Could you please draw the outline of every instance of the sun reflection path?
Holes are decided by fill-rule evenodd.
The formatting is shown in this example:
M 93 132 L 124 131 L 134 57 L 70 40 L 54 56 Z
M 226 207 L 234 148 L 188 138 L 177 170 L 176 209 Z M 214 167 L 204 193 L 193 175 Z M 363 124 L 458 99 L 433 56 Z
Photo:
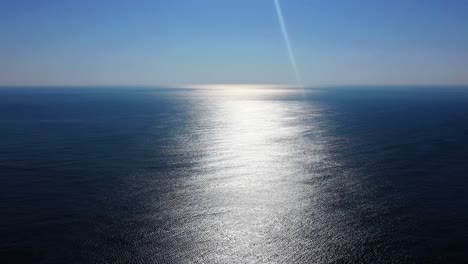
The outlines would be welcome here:
M 194 153 L 194 166 L 189 177 L 184 182 L 184 187 L 178 194 L 178 208 L 175 212 L 179 221 L 175 223 L 177 232 L 183 233 L 185 242 L 179 247 L 185 247 L 187 252 L 180 252 L 180 260 L 185 262 L 189 258 L 199 263 L 215 262 L 222 263 L 230 262 L 234 259 L 245 263 L 270 261 L 274 260 L 298 261 L 301 255 L 295 254 L 303 250 L 309 254 L 311 249 L 318 249 L 325 246 L 317 240 L 304 239 L 303 228 L 320 228 L 328 224 L 318 215 L 310 218 L 310 209 L 321 199 L 318 185 L 311 184 L 321 177 L 326 168 L 334 166 L 334 160 L 328 156 L 326 130 L 321 119 L 322 106 L 301 100 L 282 100 L 285 94 L 276 89 L 246 93 L 239 93 L 232 90 L 197 91 L 203 100 L 194 112 L 190 133 L 195 136 L 184 145 L 190 153 Z M 185 216 L 180 220 L 180 214 Z

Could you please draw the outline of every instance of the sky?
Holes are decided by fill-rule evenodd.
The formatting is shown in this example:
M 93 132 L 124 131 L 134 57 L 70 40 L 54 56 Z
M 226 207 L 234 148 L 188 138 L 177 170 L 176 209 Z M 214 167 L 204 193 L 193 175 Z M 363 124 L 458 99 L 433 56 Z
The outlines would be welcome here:
M 172 86 L 194 84 L 242 83 L 295 84 L 295 77 L 278 21 L 273 0 L 22 0 L 0 0 L 0 85 L 135 85 Z M 280 0 L 284 17 L 299 71 L 305 85 L 312 86 L 335 85 L 440 84 L 468 84 L 468 0 Z

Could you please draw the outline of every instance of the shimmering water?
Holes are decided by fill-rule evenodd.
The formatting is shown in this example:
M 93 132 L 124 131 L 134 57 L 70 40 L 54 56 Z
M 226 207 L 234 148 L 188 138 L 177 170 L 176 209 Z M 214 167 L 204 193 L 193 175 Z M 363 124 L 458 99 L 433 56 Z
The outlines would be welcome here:
M 0 256 L 3 263 L 464 263 L 468 260 L 468 117 L 468 87 L 361 87 L 306 89 L 188 89 L 32 87 L 12 88 L 4 87 L 0 89 Z

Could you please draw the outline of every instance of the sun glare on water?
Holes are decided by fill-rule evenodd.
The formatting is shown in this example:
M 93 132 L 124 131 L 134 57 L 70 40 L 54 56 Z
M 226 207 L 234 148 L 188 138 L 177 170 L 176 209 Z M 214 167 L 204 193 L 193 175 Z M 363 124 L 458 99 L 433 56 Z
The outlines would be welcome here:
M 273 84 L 195 84 L 193 85 L 184 85 L 178 86 L 184 88 L 188 88 L 204 90 L 208 90 L 212 93 L 214 92 L 223 94 L 228 95 L 256 94 L 261 94 L 282 93 L 286 92 L 291 93 L 299 87 L 293 85 Z

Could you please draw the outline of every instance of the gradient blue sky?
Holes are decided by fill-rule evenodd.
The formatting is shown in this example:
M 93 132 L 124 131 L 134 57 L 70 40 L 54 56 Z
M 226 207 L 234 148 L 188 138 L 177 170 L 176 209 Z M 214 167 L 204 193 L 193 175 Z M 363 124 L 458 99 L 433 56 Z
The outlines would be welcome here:
M 293 84 L 295 81 L 277 19 L 272 0 L 142 0 L 138 1 L 112 0 L 1 0 L 0 5 L 0 85 L 116 85 L 167 85 L 213 83 L 256 83 Z M 282 0 L 281 3 L 300 71 L 306 85 L 379 84 L 468 84 L 468 0 L 291 0 Z

